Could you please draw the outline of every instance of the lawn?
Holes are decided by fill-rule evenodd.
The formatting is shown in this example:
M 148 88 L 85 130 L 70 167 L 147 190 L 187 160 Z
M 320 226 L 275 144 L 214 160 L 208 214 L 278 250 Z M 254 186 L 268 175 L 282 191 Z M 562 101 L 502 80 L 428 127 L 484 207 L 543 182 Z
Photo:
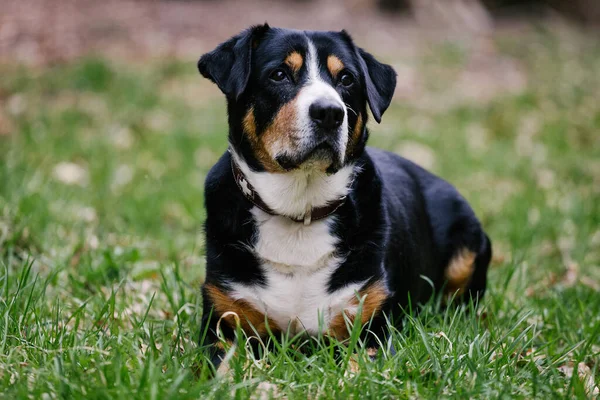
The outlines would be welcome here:
M 467 50 L 455 44 L 439 42 L 414 62 L 423 79 L 428 101 L 395 101 L 381 125 L 371 124 L 371 144 L 411 157 L 454 184 L 472 204 L 494 244 L 494 259 L 489 272 L 489 292 L 476 312 L 460 309 L 439 310 L 433 302 L 417 317 L 407 316 L 404 329 L 393 334 L 397 355 L 384 354 L 370 363 L 354 339 L 339 359 L 333 356 L 332 347 L 322 344 L 310 355 L 298 354 L 289 340 L 257 362 L 240 350 L 231 358 L 232 374 L 222 379 L 208 379 L 209 369 L 197 344 L 201 306 L 199 288 L 204 275 L 203 181 L 207 171 L 227 146 L 224 101 L 216 89 L 196 73 L 194 61 L 153 60 L 136 64 L 93 57 L 44 69 L 10 65 L 0 67 L 0 398 L 209 398 L 286 396 L 290 398 L 502 398 L 597 397 L 600 373 L 600 41 L 577 32 L 556 36 L 541 29 L 525 34 L 494 39 L 503 57 L 517 60 L 527 79 L 521 90 L 480 101 L 446 102 L 450 88 L 467 62 Z M 349 371 L 349 359 L 358 359 L 359 370 Z

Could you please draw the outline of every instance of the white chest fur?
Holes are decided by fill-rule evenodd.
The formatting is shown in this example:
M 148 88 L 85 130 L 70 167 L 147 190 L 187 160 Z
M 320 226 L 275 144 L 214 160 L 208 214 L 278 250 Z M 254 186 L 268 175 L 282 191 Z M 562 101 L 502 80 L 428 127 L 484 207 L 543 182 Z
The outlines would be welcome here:
M 338 240 L 330 231 L 331 217 L 307 225 L 296 223 L 285 217 L 269 215 L 256 208 L 252 210 L 258 229 L 258 235 L 254 249 L 256 257 L 260 260 L 266 279 L 266 286 L 233 284 L 231 295 L 236 299 L 243 299 L 265 314 L 283 330 L 289 329 L 291 333 L 306 331 L 313 334 L 326 330 L 329 322 L 343 310 L 348 308 L 348 304 L 361 287 L 362 283 L 347 286 L 333 293 L 328 293 L 327 288 L 331 275 L 343 260 L 335 251 Z

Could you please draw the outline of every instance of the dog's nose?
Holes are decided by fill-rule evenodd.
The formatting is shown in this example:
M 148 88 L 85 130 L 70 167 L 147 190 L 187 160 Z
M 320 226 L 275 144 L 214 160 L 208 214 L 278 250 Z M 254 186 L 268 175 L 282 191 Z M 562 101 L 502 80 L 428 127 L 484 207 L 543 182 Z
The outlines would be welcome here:
M 327 130 L 332 130 L 337 128 L 342 124 L 344 117 L 344 109 L 337 103 L 330 100 L 318 100 L 309 106 L 309 114 L 312 120 L 320 127 Z

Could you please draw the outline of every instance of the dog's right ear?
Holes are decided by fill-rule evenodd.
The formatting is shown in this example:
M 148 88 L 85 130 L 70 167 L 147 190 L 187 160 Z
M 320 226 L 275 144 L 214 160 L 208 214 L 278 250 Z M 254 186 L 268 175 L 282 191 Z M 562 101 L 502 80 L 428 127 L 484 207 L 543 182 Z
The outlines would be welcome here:
M 244 31 L 221 44 L 214 50 L 202 56 L 198 62 L 198 68 L 201 74 L 215 83 L 224 94 L 229 98 L 238 99 L 245 89 L 250 75 L 251 63 L 251 54 L 253 49 L 262 35 L 270 29 L 269 25 L 266 23 L 263 25 L 254 26 Z

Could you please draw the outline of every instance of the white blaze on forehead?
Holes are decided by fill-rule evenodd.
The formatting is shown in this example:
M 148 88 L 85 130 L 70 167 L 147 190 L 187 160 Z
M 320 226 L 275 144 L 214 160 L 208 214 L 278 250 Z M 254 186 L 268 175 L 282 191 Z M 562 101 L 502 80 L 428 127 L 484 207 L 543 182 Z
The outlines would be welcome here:
M 307 67 L 310 81 L 313 82 L 321 81 L 319 71 L 319 65 L 318 54 L 316 49 L 313 43 L 308 39 L 307 62 Z
M 319 73 L 320 65 L 317 51 L 313 43 L 309 39 L 308 44 L 308 49 L 306 58 L 308 73 L 308 83 L 302 90 L 302 95 L 306 95 L 306 97 L 314 97 L 315 99 L 328 99 L 338 103 L 341 107 L 345 109 L 345 105 L 337 91 L 328 83 L 322 80 Z M 346 118 L 343 122 L 347 124 Z
M 313 125 L 309 113 L 309 109 L 312 104 L 318 100 L 329 100 L 339 104 L 344 111 L 344 119 L 339 129 L 338 140 L 339 140 L 340 160 L 344 161 L 346 147 L 348 140 L 348 121 L 346 108 L 342 99 L 333 86 L 321 79 L 319 71 L 320 65 L 317 51 L 313 43 L 308 38 L 308 46 L 306 56 L 306 61 L 308 75 L 308 79 L 306 85 L 301 90 L 296 103 L 297 105 L 298 125 L 301 136 L 306 140 L 310 140 L 313 134 Z

